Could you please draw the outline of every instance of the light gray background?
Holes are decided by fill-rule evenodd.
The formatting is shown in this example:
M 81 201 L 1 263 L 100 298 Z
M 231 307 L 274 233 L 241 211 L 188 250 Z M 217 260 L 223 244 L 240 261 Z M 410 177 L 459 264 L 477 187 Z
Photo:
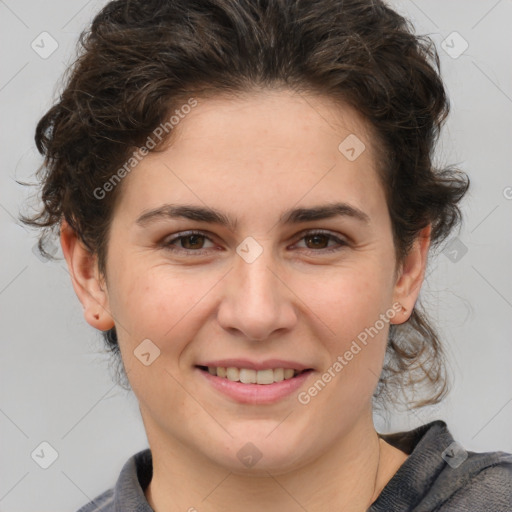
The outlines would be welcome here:
M 41 161 L 32 142 L 35 126 L 41 115 L 49 108 L 58 90 L 58 79 L 73 57 L 77 36 L 105 1 L 64 0 L 48 2 L 0 0 L 0 24 L 2 61 L 0 83 L 2 166 L 0 185 L 1 264 L 0 269 L 1 360 L 0 413 L 0 511 L 72 512 L 114 483 L 126 458 L 148 445 L 135 398 L 113 384 L 99 334 L 85 322 L 63 261 L 43 262 L 33 252 L 36 234 L 16 222 L 17 214 L 34 191 L 17 185 L 13 179 L 33 181 L 33 173 Z M 412 428 L 438 417 L 445 420 L 457 440 L 470 451 L 512 450 L 512 384 L 511 380 L 512 254 L 512 176 L 509 165 L 512 160 L 512 71 L 510 65 L 512 2 L 508 0 L 413 1 L 392 1 L 392 5 L 411 19 L 419 32 L 431 35 L 440 52 L 443 74 L 453 108 L 439 147 L 439 159 L 445 163 L 458 163 L 471 175 L 472 189 L 464 203 L 465 223 L 458 237 L 468 251 L 453 262 L 453 246 L 433 260 L 421 297 L 440 326 L 455 378 L 453 390 L 443 405 L 421 412 L 397 415 L 391 419 L 375 418 L 381 432 Z M 43 440 L 48 442 L 58 451 L 58 459 L 47 469 L 40 468 L 30 456 Z M 30 46 L 46 30 L 58 43 L 57 51 L 44 60 Z M 455 30 L 470 44 L 463 54 L 453 59 L 440 46 L 446 37 L 452 53 L 463 48 Z

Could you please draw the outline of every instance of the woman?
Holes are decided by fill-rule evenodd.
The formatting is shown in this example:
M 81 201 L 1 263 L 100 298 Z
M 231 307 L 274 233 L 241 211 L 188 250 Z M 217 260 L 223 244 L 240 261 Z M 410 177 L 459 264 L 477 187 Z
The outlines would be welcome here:
M 411 394 L 411 408 L 438 402 L 447 392 L 440 341 L 417 303 L 430 248 L 444 240 L 461 219 L 458 204 L 468 188 L 467 176 L 451 168 L 437 169 L 432 164 L 433 147 L 449 108 L 435 51 L 428 40 L 415 36 L 406 21 L 383 3 L 362 1 L 208 0 L 196 1 L 112 1 L 97 15 L 58 103 L 40 120 L 35 134 L 38 148 L 44 156 L 43 211 L 25 222 L 49 229 L 58 226 L 63 252 L 87 322 L 103 333 L 138 401 L 150 447 L 127 460 L 116 485 L 79 510 L 166 511 L 294 510 L 394 511 L 512 510 L 512 454 L 467 452 L 453 439 L 444 421 L 434 421 L 409 432 L 384 435 L 374 430 L 373 409 L 402 390 Z M 412 399 L 417 388 L 425 392 L 423 399 Z

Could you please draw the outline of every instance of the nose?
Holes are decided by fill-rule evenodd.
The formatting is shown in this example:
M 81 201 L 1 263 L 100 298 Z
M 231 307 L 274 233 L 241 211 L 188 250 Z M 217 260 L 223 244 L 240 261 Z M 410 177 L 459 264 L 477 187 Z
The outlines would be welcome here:
M 278 266 L 272 256 L 271 250 L 264 249 L 261 255 L 254 261 L 250 263 L 236 255 L 234 267 L 225 280 L 222 300 L 218 312 L 218 322 L 227 331 L 242 333 L 248 339 L 254 341 L 261 341 L 269 339 L 278 331 L 280 336 L 295 325 L 298 317 L 294 303 L 294 295 L 286 280 L 285 272 Z

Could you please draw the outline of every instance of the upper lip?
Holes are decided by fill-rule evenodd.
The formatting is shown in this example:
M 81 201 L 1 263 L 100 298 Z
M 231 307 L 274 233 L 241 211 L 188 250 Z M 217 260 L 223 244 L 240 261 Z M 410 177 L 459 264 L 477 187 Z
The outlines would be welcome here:
M 247 360 L 248 359 L 223 359 L 221 360 L 217 360 L 204 362 L 197 364 L 197 366 L 218 367 L 231 367 L 257 370 L 273 369 L 282 368 L 287 369 L 287 368 L 300 371 L 308 369 L 312 369 L 311 366 L 303 364 L 298 362 L 279 359 L 271 359 L 259 362 Z

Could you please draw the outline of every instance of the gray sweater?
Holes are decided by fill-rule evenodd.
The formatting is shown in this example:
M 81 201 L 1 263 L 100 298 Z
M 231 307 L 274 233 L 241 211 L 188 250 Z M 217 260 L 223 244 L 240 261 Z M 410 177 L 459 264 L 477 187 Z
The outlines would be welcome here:
M 512 455 L 501 451 L 481 453 L 466 451 L 460 444 L 455 442 L 444 421 L 436 420 L 410 431 L 379 435 L 386 441 L 409 455 L 370 507 L 367 512 L 512 512 Z M 150 450 L 146 449 L 135 454 L 126 462 L 114 487 L 106 491 L 82 508 L 77 512 L 153 512 L 143 494 L 152 477 L 152 458 Z

